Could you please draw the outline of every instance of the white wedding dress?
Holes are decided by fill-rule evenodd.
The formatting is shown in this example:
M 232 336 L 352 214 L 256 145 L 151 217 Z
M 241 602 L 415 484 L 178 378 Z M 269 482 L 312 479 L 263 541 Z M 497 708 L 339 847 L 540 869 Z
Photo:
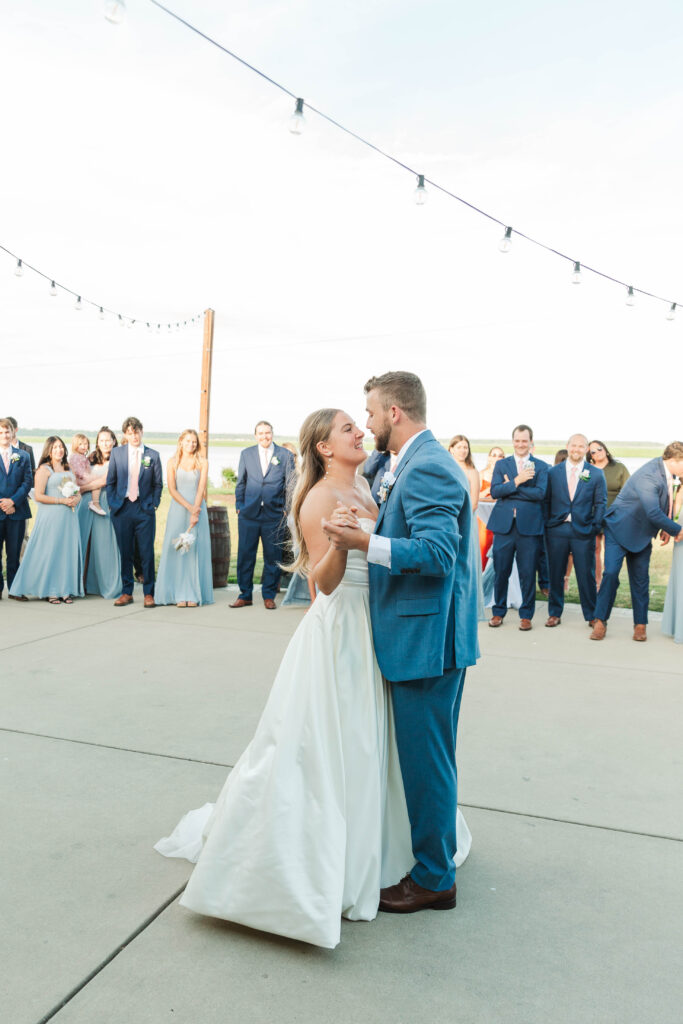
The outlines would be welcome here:
M 164 855 L 198 861 L 180 903 L 191 910 L 331 949 L 340 941 L 340 918 L 371 921 L 377 914 L 380 887 L 396 883 L 414 866 L 408 817 L 395 739 L 391 701 L 374 654 L 370 622 L 367 561 L 361 552 L 349 552 L 344 579 L 330 596 L 320 594 L 297 629 L 285 653 L 253 739 L 233 769 L 216 802 L 185 815 L 172 834 L 154 847 Z M 457 811 L 457 867 L 469 853 L 471 836 L 462 815 Z M 373 520 L 361 519 L 362 528 L 372 533 Z

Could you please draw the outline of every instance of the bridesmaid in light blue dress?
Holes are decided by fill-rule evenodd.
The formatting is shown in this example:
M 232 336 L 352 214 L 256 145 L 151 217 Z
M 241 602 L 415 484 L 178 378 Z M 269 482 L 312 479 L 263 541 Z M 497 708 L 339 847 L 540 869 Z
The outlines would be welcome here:
M 670 574 L 666 594 L 662 622 L 662 632 L 665 636 L 672 637 L 675 642 L 683 644 L 683 540 L 676 543 L 672 542 L 674 547 Z M 679 488 L 673 511 L 674 517 L 678 519 L 683 505 L 683 489 Z
M 157 605 L 174 604 L 179 607 L 192 607 L 213 603 L 213 586 L 209 524 L 204 496 L 208 475 L 208 462 L 202 453 L 201 444 L 196 431 L 189 429 L 182 432 L 178 440 L 177 451 L 167 464 L 167 484 L 171 497 L 160 563 L 155 586 L 155 601 Z M 195 535 L 195 541 L 186 553 L 175 550 L 172 542 L 181 534 L 189 531 Z
M 106 425 L 99 430 L 94 451 L 90 458 L 93 471 L 93 477 L 81 487 L 82 494 L 88 498 L 91 490 L 101 488 L 100 505 L 107 514 L 103 517 L 90 510 L 88 500 L 82 501 L 81 534 L 84 558 L 87 563 L 85 587 L 86 594 L 98 594 L 107 599 L 116 598 L 121 592 L 120 553 L 109 511 L 105 485 L 111 452 L 118 443 L 114 432 Z
M 75 483 L 74 475 L 69 468 L 66 448 L 60 437 L 50 436 L 46 441 L 35 475 L 35 498 L 38 508 L 36 519 L 24 555 L 10 591 L 13 596 L 47 598 L 51 604 L 72 603 L 72 595 L 83 596 L 82 578 L 83 566 L 77 507 L 81 499 L 78 492 L 72 497 L 63 496 L 62 489 L 67 480 Z

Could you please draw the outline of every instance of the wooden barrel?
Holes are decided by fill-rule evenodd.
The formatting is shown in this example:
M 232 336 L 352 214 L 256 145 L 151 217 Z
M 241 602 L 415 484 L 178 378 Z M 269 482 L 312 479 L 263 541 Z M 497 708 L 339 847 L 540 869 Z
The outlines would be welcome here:
M 213 588 L 226 588 L 228 581 L 231 552 L 231 541 L 227 508 L 221 505 L 214 505 L 207 508 L 210 530 L 212 562 Z

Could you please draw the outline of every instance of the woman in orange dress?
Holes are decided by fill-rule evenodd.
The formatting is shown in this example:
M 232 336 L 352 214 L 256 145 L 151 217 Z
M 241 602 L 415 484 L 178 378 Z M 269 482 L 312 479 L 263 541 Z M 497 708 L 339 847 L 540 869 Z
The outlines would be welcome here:
M 490 490 L 493 470 L 497 461 L 505 456 L 503 449 L 498 446 L 494 446 L 490 449 L 486 466 L 480 472 L 480 484 L 479 503 L 493 504 L 495 500 L 491 497 Z M 481 554 L 482 572 L 486 567 L 488 557 L 493 541 L 494 533 L 487 528 L 486 523 L 478 516 L 479 545 Z

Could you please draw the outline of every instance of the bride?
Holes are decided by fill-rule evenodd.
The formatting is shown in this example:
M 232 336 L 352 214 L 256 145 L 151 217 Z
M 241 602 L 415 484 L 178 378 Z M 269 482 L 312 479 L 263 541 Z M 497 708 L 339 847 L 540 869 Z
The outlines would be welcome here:
M 297 629 L 285 653 L 254 737 L 227 779 L 217 803 L 186 814 L 171 836 L 154 846 L 161 854 L 198 861 L 180 902 L 193 911 L 333 949 L 340 941 L 340 918 L 369 921 L 377 916 L 380 889 L 398 882 L 414 865 L 408 816 L 395 739 L 391 701 L 374 654 L 370 622 L 367 564 L 364 553 L 334 550 L 323 531 L 323 520 L 344 521 L 344 507 L 357 506 L 361 528 L 371 534 L 378 512 L 365 479 L 356 472 L 367 456 L 362 445 L 364 434 L 344 411 L 324 408 L 307 416 L 300 433 L 302 468 L 291 506 L 300 553 L 295 568 L 308 572 L 320 593 Z M 458 810 L 456 867 L 466 858 L 472 838 Z

